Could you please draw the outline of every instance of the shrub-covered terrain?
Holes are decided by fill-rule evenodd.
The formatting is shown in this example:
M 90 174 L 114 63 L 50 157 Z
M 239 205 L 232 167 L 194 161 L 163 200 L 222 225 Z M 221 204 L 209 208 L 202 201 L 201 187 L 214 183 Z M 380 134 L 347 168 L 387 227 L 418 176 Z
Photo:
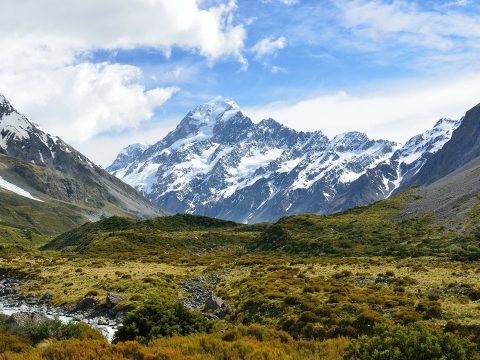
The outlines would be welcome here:
M 430 216 L 408 217 L 402 212 L 405 201 L 416 201 L 404 194 L 383 202 L 331 216 L 302 215 L 285 218 L 274 224 L 244 225 L 192 215 L 179 215 L 149 220 L 115 217 L 87 224 L 59 236 L 39 250 L 25 244 L 0 247 L 0 277 L 21 279 L 20 296 L 36 299 L 48 297 L 51 304 L 58 307 L 74 308 L 86 298 L 106 309 L 107 294 L 114 293 L 121 299 L 112 309 L 113 313 L 126 315 L 112 345 L 102 339 L 81 337 L 74 331 L 53 324 L 46 328 L 22 332 L 7 328 L 2 330 L 4 340 L 0 345 L 5 359 L 340 359 L 477 359 L 480 346 L 480 239 L 473 213 L 468 218 L 470 231 L 458 232 L 435 223 Z

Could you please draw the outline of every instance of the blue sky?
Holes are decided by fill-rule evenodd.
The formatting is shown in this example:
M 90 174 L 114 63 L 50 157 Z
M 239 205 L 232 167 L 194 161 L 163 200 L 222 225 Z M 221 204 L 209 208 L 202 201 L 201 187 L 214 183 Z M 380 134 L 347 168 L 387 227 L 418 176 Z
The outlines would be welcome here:
M 459 117 L 480 99 L 480 2 L 464 0 L 425 1 L 401 0 L 202 0 L 164 0 L 84 1 L 74 5 L 69 14 L 59 14 L 59 0 L 49 0 L 40 8 L 8 0 L 4 7 L 12 13 L 24 13 L 24 24 L 15 32 L 5 17 L 0 43 L 12 56 L 0 61 L 0 90 L 22 111 L 48 130 L 66 139 L 101 165 L 107 165 L 121 148 L 133 142 L 155 142 L 171 130 L 192 107 L 218 95 L 234 99 L 255 120 L 270 116 L 287 125 L 303 130 L 321 130 L 330 136 L 349 130 L 362 130 L 371 136 L 403 141 L 434 124 L 440 116 Z

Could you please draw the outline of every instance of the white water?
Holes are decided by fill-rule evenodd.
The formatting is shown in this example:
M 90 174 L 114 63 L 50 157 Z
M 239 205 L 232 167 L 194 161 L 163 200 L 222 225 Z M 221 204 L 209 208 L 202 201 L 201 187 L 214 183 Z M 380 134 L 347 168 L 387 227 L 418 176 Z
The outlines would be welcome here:
M 71 316 L 63 314 L 54 310 L 48 310 L 45 308 L 40 306 L 23 304 L 19 306 L 13 306 L 5 305 L 0 298 L 0 313 L 7 315 L 11 315 L 15 313 L 22 312 L 36 312 L 41 313 L 48 317 L 52 319 L 57 318 L 65 323 L 72 322 L 78 322 Z M 101 332 L 110 343 L 112 341 L 117 328 L 114 326 L 104 325 L 100 325 L 97 323 L 98 319 L 86 319 L 82 321 Z

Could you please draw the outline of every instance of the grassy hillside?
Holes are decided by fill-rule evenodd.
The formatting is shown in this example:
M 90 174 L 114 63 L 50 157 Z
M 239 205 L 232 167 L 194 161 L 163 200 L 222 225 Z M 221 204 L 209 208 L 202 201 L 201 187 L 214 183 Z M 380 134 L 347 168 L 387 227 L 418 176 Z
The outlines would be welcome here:
M 429 214 L 406 216 L 405 209 L 413 203 L 421 201 L 421 197 L 407 193 L 397 196 L 366 207 L 354 209 L 341 213 L 327 216 L 315 215 L 299 215 L 286 217 L 274 224 L 241 225 L 229 222 L 191 215 L 180 215 L 144 221 L 116 217 L 85 225 L 61 235 L 43 248 L 86 254 L 116 256 L 159 254 L 187 256 L 188 252 L 201 253 L 227 248 L 252 253 L 274 253 L 278 255 L 310 256 L 395 256 L 399 257 L 416 256 L 452 256 L 457 253 L 467 252 L 480 257 L 480 249 L 476 240 L 476 231 L 462 237 L 453 229 L 441 225 Z M 470 228 L 476 229 L 474 214 L 466 218 Z
M 94 223 L 87 224 L 59 236 L 42 248 L 46 250 L 59 250 L 87 255 L 127 257 L 138 256 L 157 256 L 163 258 L 178 258 L 184 256 L 215 254 L 219 255 L 237 251 L 253 241 L 259 236 L 266 225 L 247 226 L 206 217 L 189 215 L 176 215 L 148 220 L 138 220 L 118 217 L 114 217 Z
M 113 215 L 130 216 L 133 211 L 129 212 L 127 204 L 132 200 L 122 195 L 119 189 L 113 188 L 108 191 L 116 194 L 117 198 L 105 190 L 100 184 L 71 178 L 58 171 L 24 162 L 17 159 L 0 154 L 0 175 L 3 179 L 20 187 L 43 201 L 35 201 L 21 196 L 13 192 L 0 188 L 0 244 L 14 244 L 26 247 L 34 247 L 46 243 L 56 236 L 81 225 L 90 220 L 96 220 Z M 150 205 L 144 208 L 154 214 L 154 213 Z M 119 196 L 125 204 L 119 203 Z M 134 194 L 133 189 L 128 190 Z
M 89 211 L 84 209 L 62 202 L 49 199 L 44 202 L 37 202 L 0 189 L 0 244 L 5 245 L 21 245 L 27 247 L 34 247 L 50 240 L 58 234 L 79 226 L 89 220 L 85 216 Z
M 406 204 L 420 200 L 416 197 L 404 192 L 404 194 L 382 201 L 367 207 L 353 209 L 343 213 L 325 216 L 313 215 L 300 215 L 283 218 L 265 231 L 255 244 L 254 249 L 259 250 L 310 256 L 330 255 L 337 256 L 358 256 L 381 255 L 406 256 L 435 255 L 448 253 L 449 247 L 459 241 L 455 233 L 432 221 L 432 217 L 429 213 L 406 218 L 404 211 Z

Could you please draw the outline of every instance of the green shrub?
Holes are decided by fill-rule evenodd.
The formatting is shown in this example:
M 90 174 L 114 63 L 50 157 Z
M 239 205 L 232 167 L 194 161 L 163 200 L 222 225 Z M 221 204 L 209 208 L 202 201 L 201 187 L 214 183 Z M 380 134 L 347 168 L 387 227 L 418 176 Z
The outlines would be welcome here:
M 475 345 L 469 341 L 464 339 L 460 339 L 452 334 L 446 334 L 429 328 L 423 325 L 412 325 L 408 326 L 384 326 L 377 328 L 374 336 L 364 336 L 351 344 L 348 348 L 344 358 L 346 360 L 454 360 L 468 360 L 479 359 Z
M 374 330 L 375 326 L 382 322 L 383 320 L 382 314 L 372 310 L 363 310 L 359 315 L 355 321 L 354 325 L 356 329 L 357 329 L 363 334 L 371 334 Z
M 84 323 L 77 323 L 71 322 L 66 324 L 58 319 L 53 320 L 47 320 L 37 324 L 33 324 L 14 330 L 17 334 L 29 339 L 35 344 L 47 339 L 62 340 L 74 339 L 85 340 L 106 340 L 101 333 Z
M 135 340 L 142 343 L 146 343 L 156 338 L 165 337 L 170 337 L 176 335 L 185 335 L 202 332 L 209 333 L 213 328 L 213 322 L 200 315 L 195 313 L 179 303 L 174 304 L 158 299 L 154 300 L 150 299 L 141 307 L 128 314 L 124 320 L 122 325 L 118 330 L 115 336 L 115 341 L 122 341 Z

